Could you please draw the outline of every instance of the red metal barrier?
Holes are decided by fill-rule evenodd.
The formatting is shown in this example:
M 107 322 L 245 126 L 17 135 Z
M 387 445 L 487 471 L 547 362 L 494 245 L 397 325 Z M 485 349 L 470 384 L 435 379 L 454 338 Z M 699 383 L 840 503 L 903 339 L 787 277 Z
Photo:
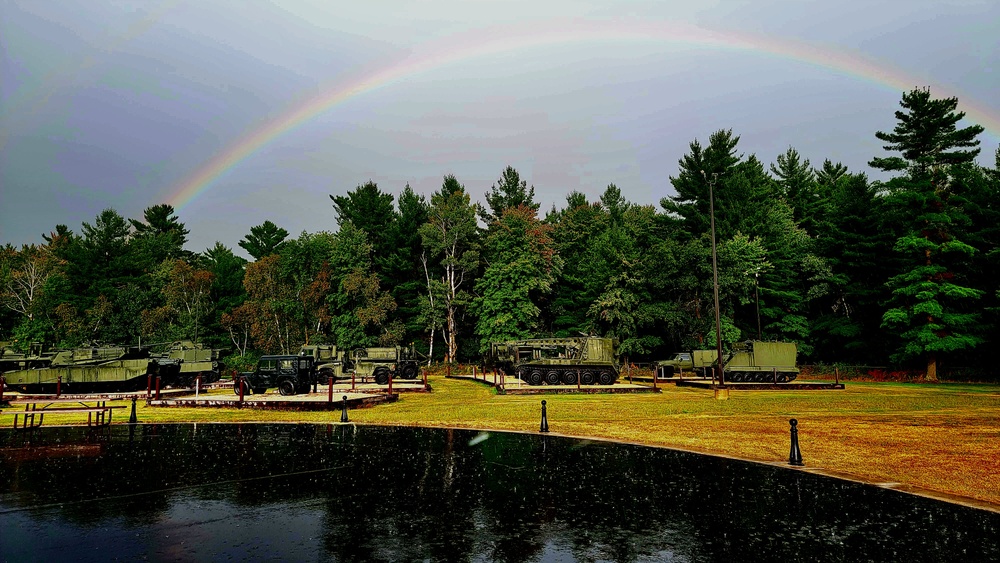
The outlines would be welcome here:
M 156 393 L 155 398 L 156 400 L 160 400 L 161 378 L 162 377 L 157 376 L 156 381 Z
M 334 378 L 330 377 L 328 381 L 328 403 L 332 403 L 333 386 L 334 382 Z M 352 378 L 352 383 L 353 381 L 353 376 Z
M 393 377 L 392 372 L 389 373 L 388 388 L 388 394 L 392 394 Z
M 61 394 L 61 376 L 57 376 L 57 380 L 56 397 L 58 398 Z
M 244 400 L 244 393 L 245 387 L 243 378 L 237 378 L 236 383 L 238 385 L 239 395 L 239 402 L 241 407 Z
M 149 401 L 151 397 L 152 389 L 152 378 L 153 378 L 152 374 L 148 374 L 147 381 L 147 394 L 146 398 L 148 402 Z
M 356 382 L 355 378 L 356 374 L 357 373 L 353 372 L 351 374 L 351 388 L 352 392 L 355 391 L 356 386 Z

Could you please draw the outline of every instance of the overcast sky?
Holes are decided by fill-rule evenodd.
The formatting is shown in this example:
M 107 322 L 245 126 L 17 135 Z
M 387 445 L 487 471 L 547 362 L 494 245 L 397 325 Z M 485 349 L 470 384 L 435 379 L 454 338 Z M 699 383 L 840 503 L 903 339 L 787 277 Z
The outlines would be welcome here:
M 535 188 L 544 212 L 575 189 L 594 199 L 614 182 L 631 202 L 652 204 L 673 193 L 669 181 L 690 142 L 725 127 L 741 137 L 739 149 L 770 164 L 791 145 L 818 167 L 827 158 L 868 173 L 867 161 L 884 153 L 873 133 L 891 129 L 903 89 L 930 85 L 932 94 L 956 95 L 971 121 L 985 125 L 980 162 L 991 166 L 1000 140 L 1000 1 L 692 1 L 608 2 L 562 1 L 343 2 L 330 0 L 16 1 L 0 0 L 0 243 L 37 243 L 60 222 L 75 230 L 109 206 L 134 219 L 148 206 L 170 202 L 191 231 L 188 249 L 199 252 L 219 241 L 233 248 L 251 227 L 269 219 L 293 234 L 337 229 L 329 194 L 340 195 L 371 179 L 395 195 L 407 184 L 425 195 L 439 189 L 444 174 L 453 174 L 479 200 L 509 163 Z

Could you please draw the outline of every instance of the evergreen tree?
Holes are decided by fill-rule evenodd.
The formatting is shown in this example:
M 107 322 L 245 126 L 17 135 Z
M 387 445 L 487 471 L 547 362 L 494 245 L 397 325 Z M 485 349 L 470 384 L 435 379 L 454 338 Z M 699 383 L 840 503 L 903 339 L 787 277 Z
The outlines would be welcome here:
M 877 132 L 876 137 L 888 143 L 884 149 L 902 154 L 874 159 L 868 164 L 881 170 L 907 172 L 888 183 L 887 205 L 903 219 L 902 231 L 893 248 L 907 260 L 904 268 L 888 281 L 893 294 L 889 309 L 883 314 L 883 326 L 896 330 L 902 342 L 894 357 L 898 361 L 921 357 L 926 360 L 926 379 L 936 381 L 938 364 L 943 354 L 973 348 L 982 341 L 973 332 L 979 316 L 968 304 L 982 296 L 983 291 L 967 286 L 969 262 L 976 249 L 958 238 L 962 227 L 970 221 L 962 208 L 962 186 L 954 182 L 955 170 L 972 163 L 979 152 L 977 136 L 984 128 L 975 125 L 959 129 L 957 124 L 965 114 L 957 111 L 957 98 L 932 99 L 928 89 L 918 89 L 903 94 L 901 105 L 906 111 L 896 111 L 897 124 L 892 133 Z
M 537 212 L 541 204 L 534 202 L 535 191 L 533 186 L 529 189 L 525 181 L 521 179 L 518 172 L 512 166 L 507 166 L 498 180 L 485 195 L 486 202 L 489 209 L 480 209 L 480 218 L 488 225 L 496 221 L 501 217 L 504 210 L 521 206 L 525 206 Z
M 286 230 L 267 220 L 262 224 L 251 228 L 249 233 L 237 244 L 245 250 L 256 260 L 278 253 L 282 244 L 289 234 Z

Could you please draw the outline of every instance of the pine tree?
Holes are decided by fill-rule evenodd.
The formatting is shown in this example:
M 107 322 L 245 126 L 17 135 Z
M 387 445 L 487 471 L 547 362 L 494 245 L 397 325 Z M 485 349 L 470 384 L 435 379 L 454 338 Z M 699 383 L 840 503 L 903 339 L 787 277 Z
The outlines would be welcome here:
M 897 331 L 902 343 L 894 357 L 898 361 L 919 357 L 926 359 L 926 379 L 936 382 L 938 364 L 943 354 L 976 347 L 981 341 L 972 330 L 979 316 L 967 303 L 981 297 L 982 291 L 965 285 L 968 264 L 976 249 L 958 238 L 960 227 L 970 221 L 961 206 L 960 185 L 953 182 L 954 172 L 964 165 L 971 164 L 979 153 L 977 137 L 984 129 L 975 125 L 959 129 L 956 125 L 965 115 L 957 110 L 957 98 L 932 99 L 928 89 L 917 89 L 903 94 L 901 104 L 905 111 L 894 113 L 898 122 L 892 133 L 877 132 L 875 137 L 888 143 L 884 148 L 902 155 L 871 159 L 870 166 L 887 171 L 906 171 L 888 183 L 887 205 L 901 218 L 901 232 L 893 248 L 907 260 L 903 269 L 888 281 L 893 295 L 889 309 L 883 314 L 883 326 Z

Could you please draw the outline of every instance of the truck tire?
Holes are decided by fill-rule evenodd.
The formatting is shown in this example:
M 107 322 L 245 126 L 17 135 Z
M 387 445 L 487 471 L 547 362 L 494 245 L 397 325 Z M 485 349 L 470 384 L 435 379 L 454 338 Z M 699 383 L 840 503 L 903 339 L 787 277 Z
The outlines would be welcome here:
M 614 383 L 614 375 L 609 371 L 601 371 L 598 377 L 599 383 L 602 385 L 610 385 Z
M 417 372 L 417 367 L 413 365 L 408 365 L 403 368 L 402 375 L 403 379 L 409 379 L 411 380 L 416 378 Z
M 296 394 L 296 388 L 293 380 L 286 379 L 279 382 L 278 387 L 279 393 L 283 396 L 290 396 Z
M 545 382 L 549 385 L 559 385 L 561 379 L 560 372 L 553 370 L 546 373 Z
M 592 385 L 596 382 L 596 378 L 592 371 L 583 371 L 581 374 L 581 385 Z
M 531 385 L 541 385 L 544 379 L 543 374 L 540 370 L 534 370 L 529 373 L 528 378 L 528 383 Z
M 380 385 L 384 385 L 388 384 L 389 380 L 389 373 L 387 369 L 383 368 L 380 368 L 375 371 L 374 376 L 376 384 Z

